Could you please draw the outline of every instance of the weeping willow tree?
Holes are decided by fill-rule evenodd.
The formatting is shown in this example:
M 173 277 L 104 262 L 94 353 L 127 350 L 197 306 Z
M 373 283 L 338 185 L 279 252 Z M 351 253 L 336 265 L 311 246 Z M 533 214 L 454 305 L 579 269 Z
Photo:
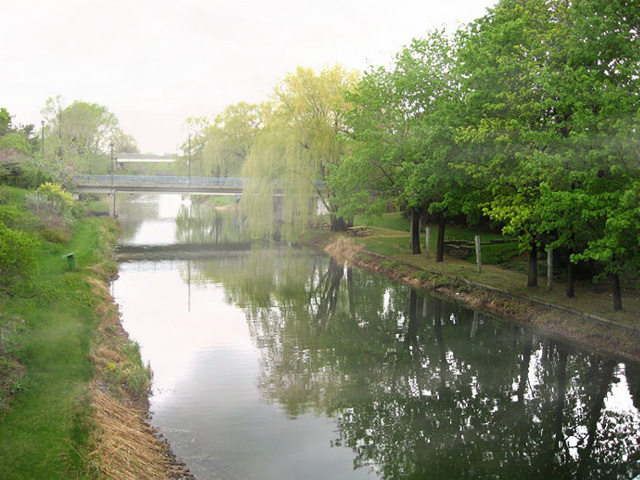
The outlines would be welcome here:
M 221 114 L 216 116 L 213 123 L 204 130 L 204 145 L 202 153 L 202 161 L 204 170 L 216 177 L 235 177 L 239 176 L 243 165 L 248 155 L 261 124 L 260 105 L 243 102 L 228 106 Z
M 287 75 L 274 90 L 273 101 L 263 105 L 263 126 L 257 134 L 242 170 L 242 176 L 251 179 L 244 191 L 242 204 L 248 216 L 251 230 L 254 234 L 274 238 L 281 237 L 288 240 L 297 240 L 306 230 L 311 216 L 316 214 L 316 198 L 320 201 L 331 217 L 332 230 L 345 229 L 349 221 L 338 217 L 333 195 L 324 182 L 334 166 L 339 165 L 345 149 L 344 136 L 344 116 L 350 107 L 343 94 L 357 83 L 358 75 L 337 65 L 317 72 L 311 69 L 299 67 L 295 72 Z

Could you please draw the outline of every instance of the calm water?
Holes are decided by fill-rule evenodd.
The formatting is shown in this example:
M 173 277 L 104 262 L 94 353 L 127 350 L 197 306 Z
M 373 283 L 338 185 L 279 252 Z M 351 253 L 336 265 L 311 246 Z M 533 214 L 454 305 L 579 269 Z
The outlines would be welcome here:
M 640 473 L 640 367 L 597 356 L 528 332 L 511 324 L 409 288 L 305 250 L 249 247 L 233 211 L 223 215 L 182 201 L 176 196 L 125 196 L 117 199 L 124 244 L 119 277 L 112 287 L 121 308 L 125 328 L 141 345 L 144 358 L 154 370 L 153 421 L 200 480 L 211 479 L 446 479 L 633 478 Z

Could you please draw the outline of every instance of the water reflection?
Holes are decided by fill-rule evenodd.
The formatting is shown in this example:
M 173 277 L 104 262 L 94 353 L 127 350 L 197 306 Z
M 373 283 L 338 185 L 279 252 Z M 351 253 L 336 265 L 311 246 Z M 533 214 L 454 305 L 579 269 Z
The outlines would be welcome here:
M 201 201 L 191 202 L 181 204 L 176 216 L 176 242 L 180 244 L 227 244 L 235 242 L 242 242 L 248 240 L 248 234 L 243 227 L 244 221 L 238 210 L 237 205 L 222 208 L 214 208 L 210 205 Z
M 222 245 L 245 240 L 232 212 L 227 216 L 177 198 L 173 202 L 172 244 L 155 252 L 156 260 L 123 263 L 114 289 L 121 306 L 125 326 L 140 343 L 154 370 L 159 390 L 152 401 L 156 421 L 179 454 L 201 478 L 287 479 L 360 478 L 402 479 L 553 478 L 632 478 L 640 473 L 640 367 L 581 351 L 510 324 L 348 266 L 312 252 L 292 249 L 229 250 Z M 152 231 L 144 221 L 131 230 L 138 233 L 125 237 L 130 244 L 163 244 L 165 237 L 148 239 L 143 233 Z M 180 246 L 190 242 L 219 245 L 207 255 L 187 255 Z M 150 224 L 171 217 L 161 207 Z
M 283 406 L 292 418 L 310 411 L 337 417 L 339 432 L 333 445 L 349 446 L 356 454 L 355 466 L 376 468 L 381 478 L 631 478 L 640 472 L 639 432 L 637 367 L 583 352 L 437 298 L 423 294 L 317 256 L 302 257 L 262 252 L 246 259 L 241 269 L 210 276 L 224 282 L 230 302 L 245 306 L 251 335 L 261 354 L 260 390 L 266 398 Z M 621 392 L 629 398 L 626 411 L 607 406 L 614 387 L 623 382 L 636 390 Z

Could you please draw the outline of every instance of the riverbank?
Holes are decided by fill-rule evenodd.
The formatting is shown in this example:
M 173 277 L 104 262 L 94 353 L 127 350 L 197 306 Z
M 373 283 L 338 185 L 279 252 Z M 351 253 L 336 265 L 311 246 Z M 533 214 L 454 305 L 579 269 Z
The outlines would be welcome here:
M 118 233 L 116 221 L 105 217 L 84 217 L 77 220 L 66 242 L 41 241 L 37 260 L 39 271 L 30 294 L 4 299 L 0 319 L 0 476 L 4 480 L 31 478 L 62 479 L 72 478 L 97 479 L 193 479 L 188 470 L 171 452 L 168 445 L 149 424 L 148 393 L 150 369 L 142 364 L 137 344 L 130 341 L 120 322 L 118 308 L 110 293 L 110 282 L 117 273 L 114 249 Z M 74 253 L 72 263 L 62 256 Z
M 381 255 L 368 251 L 365 243 L 343 236 L 322 236 L 316 240 L 328 254 L 347 261 L 359 267 L 375 271 L 414 287 L 429 290 L 463 302 L 474 308 L 500 316 L 507 317 L 526 327 L 593 351 L 624 360 L 640 362 L 640 322 L 635 318 L 640 312 L 638 298 L 627 298 L 627 311 L 606 313 L 611 301 L 607 293 L 600 289 L 583 286 L 577 294 L 578 299 L 558 299 L 561 295 L 561 285 L 557 285 L 555 294 L 550 294 L 542 288 L 526 289 L 526 276 L 494 266 L 484 266 L 485 274 L 477 274 L 475 265 L 453 259 L 438 264 L 424 256 L 407 254 Z M 583 305 L 593 306 L 597 313 L 579 307 Z M 505 278 L 511 288 L 505 287 Z
M 167 480 L 193 480 L 193 476 L 183 462 L 176 457 L 168 444 L 150 423 L 149 392 L 152 374 L 149 366 L 142 365 L 138 344 L 130 340 L 121 323 L 118 307 L 110 292 L 109 285 L 113 277 L 92 281 L 94 295 L 100 299 L 98 313 L 99 323 L 94 343 L 89 356 L 95 368 L 95 373 L 91 386 L 93 413 L 92 417 L 97 427 L 93 429 L 92 448 L 87 457 L 89 471 L 93 478 Z M 115 237 L 111 243 L 115 246 Z

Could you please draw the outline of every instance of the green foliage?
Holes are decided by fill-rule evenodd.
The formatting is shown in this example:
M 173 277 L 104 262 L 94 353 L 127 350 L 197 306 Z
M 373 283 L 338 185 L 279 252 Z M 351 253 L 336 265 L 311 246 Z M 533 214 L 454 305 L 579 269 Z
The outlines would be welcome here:
M 79 101 L 66 105 L 61 95 L 47 100 L 42 112 L 45 119 L 44 132 L 44 158 L 39 158 L 34 166 L 46 179 L 69 186 L 71 182 L 73 172 L 77 171 L 106 174 L 110 171 L 111 165 L 110 157 L 111 147 L 116 152 L 126 151 L 134 152 L 138 150 L 135 140 L 120 129 L 116 116 L 106 106 Z
M 32 279 L 36 274 L 38 270 L 38 266 L 36 256 L 38 247 L 38 243 L 32 236 L 25 232 L 9 228 L 4 222 L 0 221 L 0 295 L 14 295 L 22 291 L 31 284 Z
M 77 207 L 72 195 L 59 184 L 54 184 L 49 182 L 45 182 L 35 191 L 27 195 L 26 200 L 27 206 L 34 215 L 39 218 L 44 227 L 50 229 L 66 229 L 73 223 L 77 211 Z
M 46 182 L 37 188 L 37 193 L 46 197 L 59 204 L 64 211 L 71 211 L 73 208 L 75 203 L 72 194 L 64 189 L 62 185 Z
M 30 231 L 34 229 L 36 225 L 36 219 L 27 211 L 14 204 L 2 204 L 0 201 L 0 222 L 2 222 L 8 227 L 15 230 L 19 230 Z
M 112 363 L 108 363 L 106 367 L 105 381 L 113 385 L 115 393 L 122 385 L 132 393 L 140 396 L 148 394 L 152 378 L 152 372 L 149 365 L 145 366 L 141 363 L 140 354 L 140 348 L 138 343 L 131 341 L 127 341 L 122 347 L 122 352 L 125 356 L 125 360 L 118 364 Z
M 260 129 L 261 121 L 261 108 L 257 105 L 242 102 L 229 106 L 216 117 L 212 125 L 206 125 L 201 133 L 203 145 L 200 149 L 201 162 L 194 162 L 196 170 L 202 174 L 218 177 L 239 177 L 242 168 L 253 145 L 254 140 Z M 198 146 L 197 136 L 191 142 Z
M 342 160 L 344 148 L 342 132 L 345 127 L 344 112 L 350 108 L 342 93 L 356 81 L 356 73 L 348 72 L 339 65 L 316 72 L 311 69 L 300 68 L 285 77 L 275 89 L 273 102 L 263 106 L 262 119 L 264 123 L 254 140 L 242 170 L 242 176 L 254 179 L 245 189 L 241 203 L 249 217 L 249 227 L 255 235 L 272 237 L 278 234 L 289 240 L 299 240 L 306 231 L 313 207 L 310 203 L 312 197 L 317 196 L 335 221 L 337 212 L 333 189 L 319 187 L 315 180 L 325 181 L 331 169 L 336 169 Z M 282 196 L 274 200 L 274 193 L 281 189 Z M 280 203 L 274 209 L 274 201 Z

